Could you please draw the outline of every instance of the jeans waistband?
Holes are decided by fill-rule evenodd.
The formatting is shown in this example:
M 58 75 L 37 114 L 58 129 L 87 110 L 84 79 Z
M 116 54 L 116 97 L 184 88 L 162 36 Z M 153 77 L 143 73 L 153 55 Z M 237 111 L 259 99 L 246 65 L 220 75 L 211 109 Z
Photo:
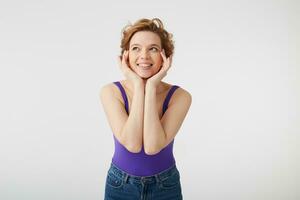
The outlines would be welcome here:
M 122 170 L 112 163 L 111 164 L 109 171 L 113 173 L 116 176 L 124 180 L 125 182 L 130 181 L 136 182 L 138 183 L 142 182 L 143 183 L 153 183 L 162 181 L 171 176 L 175 173 L 179 173 L 175 163 L 174 165 L 173 165 L 167 169 L 159 173 L 155 174 L 151 176 L 137 176 L 129 174 Z

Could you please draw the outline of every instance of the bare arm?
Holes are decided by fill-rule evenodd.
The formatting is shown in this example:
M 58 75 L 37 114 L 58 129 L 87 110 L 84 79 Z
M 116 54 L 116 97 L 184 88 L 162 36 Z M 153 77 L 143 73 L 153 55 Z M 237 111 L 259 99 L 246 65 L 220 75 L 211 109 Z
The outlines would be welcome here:
M 186 91 L 180 88 L 177 89 L 173 95 L 169 103 L 167 110 L 160 121 L 156 105 L 156 88 L 158 84 L 159 84 L 163 77 L 165 77 L 171 65 L 172 59 L 172 54 L 167 59 L 164 50 L 163 50 L 160 52 L 163 59 L 163 63 L 162 67 L 159 72 L 149 79 L 147 81 L 145 89 L 145 101 L 143 137 L 144 147 L 146 153 L 150 155 L 156 154 L 164 148 L 173 140 L 179 129 L 190 107 L 192 98 L 190 94 Z
M 163 128 L 159 118 L 159 115 L 156 102 L 156 87 L 150 87 L 147 85 L 145 90 L 146 90 L 145 94 L 145 98 L 144 125 L 143 133 L 144 131 L 143 137 L 145 153 L 150 154 L 155 154 L 157 150 L 160 147 L 165 143 L 166 139 L 166 135 Z
M 160 121 L 159 116 L 156 106 L 156 88 L 150 85 L 146 86 L 145 99 L 144 122 L 144 127 L 143 131 L 144 137 L 143 136 L 144 146 L 145 152 L 150 155 L 156 154 L 159 152 L 173 140 L 179 129 L 188 111 L 191 104 L 191 95 L 186 91 L 180 88 L 177 89 L 172 98 L 169 105 L 167 110 Z
M 131 105 L 132 105 L 128 118 L 121 132 L 121 137 L 123 137 L 124 144 L 132 151 L 130 152 L 139 153 L 142 147 L 143 137 L 143 129 L 144 97 L 144 88 L 143 84 L 139 84 L 141 85 L 135 85 L 134 88 L 133 97 Z
M 144 96 L 144 86 L 141 84 L 135 84 L 134 89 L 131 109 L 128 116 L 123 104 L 116 96 L 115 91 L 112 87 L 117 87 L 110 85 L 104 86 L 101 91 L 101 101 L 109 123 L 112 130 L 115 136 L 122 145 L 125 146 L 128 151 L 135 153 L 140 152 L 142 146 L 143 134 L 143 118 Z
M 113 132 L 115 136 L 122 145 L 129 151 L 133 153 L 141 152 L 140 151 L 142 147 L 143 139 L 143 123 L 144 101 L 144 85 L 142 79 L 135 73 L 129 68 L 128 63 L 129 54 L 126 49 L 121 57 L 118 57 L 118 61 L 120 69 L 126 78 L 133 83 L 133 97 L 131 105 L 132 105 L 131 109 L 128 115 L 120 99 L 116 97 L 116 93 L 113 89 L 117 88 L 104 87 L 101 93 L 101 97 L 102 103 L 110 125 Z

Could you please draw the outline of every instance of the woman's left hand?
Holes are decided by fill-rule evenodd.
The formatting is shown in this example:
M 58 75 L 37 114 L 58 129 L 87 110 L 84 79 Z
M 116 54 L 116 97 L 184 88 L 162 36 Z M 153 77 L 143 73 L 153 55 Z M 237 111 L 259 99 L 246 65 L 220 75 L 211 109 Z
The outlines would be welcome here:
M 172 62 L 172 56 L 174 55 L 170 55 L 167 59 L 165 53 L 165 52 L 164 50 L 160 52 L 161 55 L 163 59 L 163 64 L 159 72 L 157 73 L 153 76 L 147 80 L 147 84 L 150 84 L 154 86 L 157 86 L 163 78 L 167 75 L 167 71 L 170 69 Z

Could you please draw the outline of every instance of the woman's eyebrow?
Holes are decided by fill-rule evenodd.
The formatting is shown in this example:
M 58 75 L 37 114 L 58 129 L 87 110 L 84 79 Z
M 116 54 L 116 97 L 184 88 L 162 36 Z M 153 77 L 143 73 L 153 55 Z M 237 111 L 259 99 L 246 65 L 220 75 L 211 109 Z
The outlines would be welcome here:
M 147 46 L 156 46 L 160 48 L 160 46 L 156 44 L 151 44 Z M 141 46 L 143 45 L 137 44 L 133 44 L 130 46 Z

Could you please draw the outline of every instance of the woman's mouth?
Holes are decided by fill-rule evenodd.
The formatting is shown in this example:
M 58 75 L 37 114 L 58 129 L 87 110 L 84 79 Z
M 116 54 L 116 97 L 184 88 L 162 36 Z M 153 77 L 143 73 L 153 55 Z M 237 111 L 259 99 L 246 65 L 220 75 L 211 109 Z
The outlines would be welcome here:
M 154 65 L 150 63 L 145 64 L 147 63 L 138 63 L 140 64 L 136 64 L 143 69 L 148 69 L 152 67 Z

